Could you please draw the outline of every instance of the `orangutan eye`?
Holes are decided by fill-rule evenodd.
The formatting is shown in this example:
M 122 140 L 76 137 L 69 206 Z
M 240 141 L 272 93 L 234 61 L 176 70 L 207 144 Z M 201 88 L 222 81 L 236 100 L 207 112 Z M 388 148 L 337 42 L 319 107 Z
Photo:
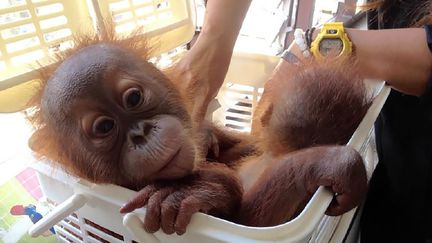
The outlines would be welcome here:
M 100 116 L 102 117 L 98 117 L 94 122 L 93 127 L 93 134 L 95 134 L 97 136 L 103 136 L 107 135 L 113 130 L 115 126 L 115 122 L 113 119 L 106 116 Z
M 124 106 L 128 109 L 130 109 L 140 106 L 143 101 L 143 95 L 141 90 L 137 88 L 130 88 L 124 93 L 123 98 L 123 102 Z

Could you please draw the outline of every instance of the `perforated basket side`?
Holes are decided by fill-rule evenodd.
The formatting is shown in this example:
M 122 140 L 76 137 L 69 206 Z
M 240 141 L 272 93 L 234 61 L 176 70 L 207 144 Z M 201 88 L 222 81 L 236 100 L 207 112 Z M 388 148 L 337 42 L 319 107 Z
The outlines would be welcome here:
M 245 53 L 236 53 L 232 60 L 224 83 L 217 96 L 220 107 L 213 112 L 212 116 L 212 120 L 220 124 L 233 129 L 245 132 L 249 132 L 251 127 L 251 121 L 254 110 L 262 94 L 264 82 L 268 79 L 279 60 L 277 57 Z
M 40 62 L 49 55 L 50 52 L 60 50 L 69 47 L 72 34 L 78 32 L 80 29 L 91 28 L 91 20 L 87 6 L 85 1 L 47 0 L 36 0 L 32 1 L 10 1 L 7 3 L 1 3 L 0 12 L 0 81 L 12 78 L 16 76 L 30 71 L 38 67 L 36 61 Z
M 118 34 L 127 34 L 139 27 L 147 36 L 151 38 L 149 42 L 155 49 L 155 56 L 185 44 L 191 40 L 194 34 L 195 28 L 195 12 L 193 0 L 97 0 L 103 19 L 107 19 L 112 18 L 115 25 L 115 29 Z

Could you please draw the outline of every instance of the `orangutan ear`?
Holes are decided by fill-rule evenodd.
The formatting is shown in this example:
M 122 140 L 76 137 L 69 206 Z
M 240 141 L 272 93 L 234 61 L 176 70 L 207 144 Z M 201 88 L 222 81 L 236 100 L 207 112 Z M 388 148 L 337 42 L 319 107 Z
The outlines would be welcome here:
M 48 159 L 52 161 L 66 160 L 62 154 L 63 151 L 59 148 L 57 141 L 55 141 L 53 136 L 50 131 L 47 127 L 43 127 L 34 131 L 34 132 L 28 141 L 28 145 L 30 149 L 34 152 L 34 156 L 38 159 Z

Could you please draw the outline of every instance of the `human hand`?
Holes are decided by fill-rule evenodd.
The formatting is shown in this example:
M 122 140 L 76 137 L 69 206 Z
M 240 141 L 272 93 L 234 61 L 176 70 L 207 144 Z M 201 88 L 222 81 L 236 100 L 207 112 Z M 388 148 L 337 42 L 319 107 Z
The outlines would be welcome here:
M 204 119 L 209 102 L 215 97 L 225 78 L 232 55 L 232 47 L 228 45 L 224 42 L 224 38 L 215 35 L 201 34 L 195 44 L 174 66 L 169 73 L 172 73 L 171 78 L 182 94 L 186 97 L 189 102 L 189 107 L 194 121 L 199 122 Z
M 213 215 L 224 216 L 231 215 L 233 210 L 241 203 L 242 191 L 240 184 L 232 170 L 223 164 L 215 163 L 203 163 L 196 173 L 192 175 L 179 180 L 172 181 L 156 182 L 145 187 L 135 195 L 136 196 L 120 209 L 120 213 L 126 213 L 138 208 L 146 206 L 147 209 L 144 221 L 144 228 L 148 233 L 153 233 L 161 228 L 166 234 L 171 234 L 175 232 L 179 235 L 185 233 L 187 226 L 190 222 L 192 215 L 197 212 L 208 213 Z

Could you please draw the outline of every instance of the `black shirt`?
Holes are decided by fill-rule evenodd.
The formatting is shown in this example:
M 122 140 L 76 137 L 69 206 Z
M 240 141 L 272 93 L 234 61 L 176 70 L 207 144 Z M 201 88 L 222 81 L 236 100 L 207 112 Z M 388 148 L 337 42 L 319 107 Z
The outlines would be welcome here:
M 361 242 L 432 242 L 432 101 L 432 85 L 429 81 L 428 89 L 422 97 L 417 97 L 403 94 L 397 91 L 392 90 L 375 124 L 375 131 L 379 162 L 370 182 L 369 190 L 361 220 Z M 424 10 L 426 5 L 431 5 L 432 1 L 420 0 L 388 0 L 380 10 L 371 12 L 368 17 L 370 29 L 387 28 L 401 28 L 410 26 L 419 19 L 416 14 L 420 11 Z M 379 12 L 384 14 L 381 22 L 377 14 Z

